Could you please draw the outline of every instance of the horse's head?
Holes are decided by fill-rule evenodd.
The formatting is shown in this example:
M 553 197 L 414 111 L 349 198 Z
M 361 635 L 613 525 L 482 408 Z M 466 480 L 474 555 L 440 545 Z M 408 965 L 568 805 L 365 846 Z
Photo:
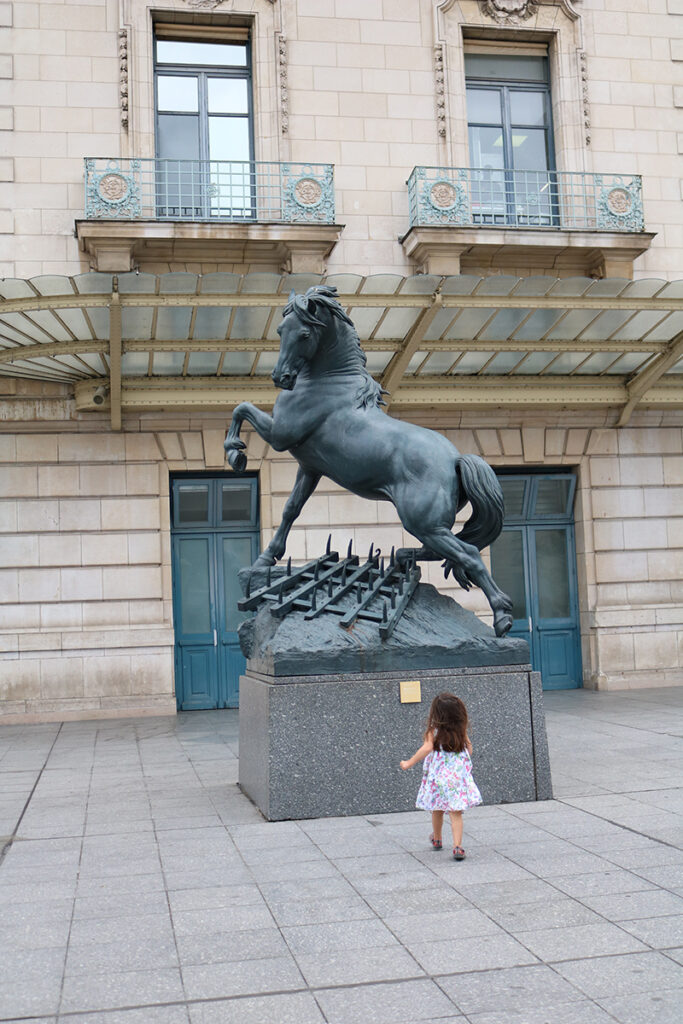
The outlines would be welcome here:
M 324 331 L 330 327 L 333 316 L 341 316 L 347 320 L 336 298 L 336 289 L 330 286 L 317 286 L 309 289 L 304 295 L 297 295 L 292 291 L 283 313 L 283 319 L 277 330 L 281 340 L 278 360 L 272 372 L 272 378 L 276 386 L 285 390 L 291 390 L 294 386 L 298 375 L 304 365 L 310 363 L 314 360 Z

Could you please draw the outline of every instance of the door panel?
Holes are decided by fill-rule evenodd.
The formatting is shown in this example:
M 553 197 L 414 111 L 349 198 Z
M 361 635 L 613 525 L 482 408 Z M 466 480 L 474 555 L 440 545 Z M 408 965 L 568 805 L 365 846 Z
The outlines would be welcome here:
M 245 660 L 240 650 L 237 629 L 248 613 L 237 612 L 237 603 L 241 596 L 238 578 L 239 569 L 252 564 L 258 555 L 257 504 L 257 480 L 248 477 L 232 480 L 195 477 L 173 481 L 173 586 L 176 641 L 176 682 L 177 702 L 180 710 L 208 709 L 237 706 L 239 677 L 245 670 Z
M 533 668 L 541 672 L 545 689 L 581 687 L 581 659 L 573 525 L 571 510 L 575 484 L 573 476 L 557 475 L 501 478 L 506 507 L 506 523 L 501 534 L 491 548 L 492 573 L 497 583 L 513 599 L 513 626 L 509 634 L 528 640 Z

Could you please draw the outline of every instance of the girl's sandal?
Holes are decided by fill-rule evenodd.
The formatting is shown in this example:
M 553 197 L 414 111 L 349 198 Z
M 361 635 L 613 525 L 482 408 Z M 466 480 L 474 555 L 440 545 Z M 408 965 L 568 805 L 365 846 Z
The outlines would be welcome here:
M 442 849 L 442 841 L 439 839 L 435 839 L 433 832 L 430 836 L 430 841 L 433 849 L 438 851 Z
M 465 851 L 462 847 L 458 846 L 453 849 L 453 858 L 458 861 L 464 860 L 466 856 Z

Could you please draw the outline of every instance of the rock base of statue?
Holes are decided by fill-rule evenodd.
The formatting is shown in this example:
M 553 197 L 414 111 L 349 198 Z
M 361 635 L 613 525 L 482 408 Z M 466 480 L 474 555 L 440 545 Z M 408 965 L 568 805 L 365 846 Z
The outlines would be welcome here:
M 269 820 L 397 812 L 414 809 L 421 767 L 403 773 L 398 764 L 420 745 L 431 700 L 443 690 L 454 692 L 467 704 L 474 752 L 474 776 L 486 804 L 550 799 L 552 795 L 540 675 L 530 670 L 528 644 L 517 638 L 497 638 L 492 629 L 429 585 L 420 584 L 393 636 L 381 642 L 375 624 L 358 622 L 352 631 L 344 631 L 331 614 L 308 620 L 298 611 L 277 620 L 265 606 L 240 629 L 240 641 L 248 660 L 246 674 L 240 679 L 240 787 Z M 401 683 L 419 681 L 419 701 L 401 701 Z

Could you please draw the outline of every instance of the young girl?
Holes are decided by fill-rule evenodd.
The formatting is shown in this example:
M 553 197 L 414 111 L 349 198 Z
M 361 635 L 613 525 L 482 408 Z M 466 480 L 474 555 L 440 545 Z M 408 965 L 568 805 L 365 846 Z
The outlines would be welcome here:
M 442 832 L 444 812 L 448 810 L 454 843 L 453 856 L 455 860 L 464 860 L 465 852 L 461 845 L 463 831 L 462 810 L 482 803 L 480 793 L 473 779 L 471 759 L 472 746 L 467 733 L 468 717 L 464 703 L 454 694 L 444 692 L 434 698 L 430 710 L 423 744 L 411 759 L 399 762 L 404 771 L 425 758 L 422 781 L 415 806 L 432 812 L 432 832 L 430 840 L 435 850 L 442 850 Z

